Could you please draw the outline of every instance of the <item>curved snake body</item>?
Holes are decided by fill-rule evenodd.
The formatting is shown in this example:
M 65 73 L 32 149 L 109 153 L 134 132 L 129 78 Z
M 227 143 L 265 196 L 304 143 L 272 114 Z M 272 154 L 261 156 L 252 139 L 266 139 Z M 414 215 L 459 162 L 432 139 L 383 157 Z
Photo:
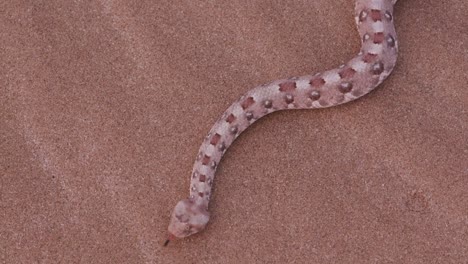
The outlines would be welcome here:
M 246 93 L 229 107 L 217 121 L 211 129 L 200 148 L 192 171 L 189 198 L 180 201 L 176 206 L 172 214 L 169 229 L 169 240 L 188 236 L 203 230 L 209 219 L 208 206 L 216 168 L 226 150 L 239 135 L 255 121 L 268 114 L 276 111 L 290 109 L 305 109 L 331 107 L 354 100 L 370 92 L 382 82 L 392 71 L 396 63 L 398 46 L 394 25 L 393 8 L 397 0 L 357 0 L 355 7 L 355 18 L 362 45 L 360 52 L 348 62 L 340 67 L 317 74 L 279 80 L 256 87 Z

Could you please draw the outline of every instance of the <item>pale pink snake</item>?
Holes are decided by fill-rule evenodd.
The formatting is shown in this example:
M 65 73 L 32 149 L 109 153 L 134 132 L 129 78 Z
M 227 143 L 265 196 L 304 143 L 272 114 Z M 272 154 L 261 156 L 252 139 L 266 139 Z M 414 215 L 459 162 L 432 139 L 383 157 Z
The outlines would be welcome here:
M 370 92 L 382 82 L 392 71 L 396 63 L 398 46 L 393 20 L 393 8 L 397 0 L 356 0 L 355 11 L 355 18 L 358 31 L 361 37 L 362 45 L 360 52 L 347 63 L 337 68 L 322 73 L 275 81 L 271 83 L 259 86 L 249 91 L 227 109 L 211 129 L 201 146 L 192 171 L 189 198 L 179 201 L 172 214 L 169 229 L 169 237 L 165 245 L 172 239 L 186 237 L 203 230 L 209 220 L 208 206 L 216 168 L 225 151 L 240 134 L 255 121 L 268 114 L 280 110 L 321 108 L 334 106 L 354 100 Z

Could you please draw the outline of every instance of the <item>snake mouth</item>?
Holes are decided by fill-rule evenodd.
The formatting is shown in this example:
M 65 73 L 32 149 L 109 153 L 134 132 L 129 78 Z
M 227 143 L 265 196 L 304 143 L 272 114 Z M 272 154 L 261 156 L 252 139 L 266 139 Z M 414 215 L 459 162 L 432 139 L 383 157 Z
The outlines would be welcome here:
M 167 239 L 163 245 L 165 248 L 169 243 L 169 242 L 174 240 L 178 238 L 177 237 L 171 233 L 169 231 L 169 234 L 167 238 Z

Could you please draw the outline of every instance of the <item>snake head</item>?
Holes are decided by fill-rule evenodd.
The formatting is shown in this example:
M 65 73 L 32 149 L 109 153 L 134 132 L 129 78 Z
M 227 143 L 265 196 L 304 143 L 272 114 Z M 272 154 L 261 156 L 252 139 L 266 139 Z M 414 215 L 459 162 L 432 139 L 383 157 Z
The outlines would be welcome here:
M 186 237 L 199 232 L 204 229 L 209 220 L 209 213 L 204 205 L 196 203 L 193 201 L 188 199 L 184 199 L 177 203 L 172 214 L 170 223 L 168 229 L 170 237 L 181 238 Z

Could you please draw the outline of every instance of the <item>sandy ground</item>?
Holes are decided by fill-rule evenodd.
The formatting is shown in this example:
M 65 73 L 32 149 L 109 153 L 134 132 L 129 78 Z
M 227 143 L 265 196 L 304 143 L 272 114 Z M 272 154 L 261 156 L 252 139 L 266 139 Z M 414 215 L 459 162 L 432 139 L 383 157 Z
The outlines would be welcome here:
M 223 110 L 248 89 L 274 79 L 311 73 L 335 67 L 351 58 L 360 48 L 353 20 L 353 0 L 237 1 L 162 1 L 65 1 L 46 1 L 1 1 L 0 6 L 0 179 L 0 263 L 468 263 L 468 19 L 468 2 L 464 0 L 399 0 L 395 13 L 400 49 L 399 61 L 393 75 L 375 91 L 358 101 L 334 108 L 310 111 L 289 111 L 272 114 L 254 124 L 232 145 L 219 167 L 211 207 L 212 219 L 205 231 L 188 239 L 176 241 L 166 248 L 162 247 L 170 214 L 176 202 L 187 196 L 192 163 L 202 139 Z

